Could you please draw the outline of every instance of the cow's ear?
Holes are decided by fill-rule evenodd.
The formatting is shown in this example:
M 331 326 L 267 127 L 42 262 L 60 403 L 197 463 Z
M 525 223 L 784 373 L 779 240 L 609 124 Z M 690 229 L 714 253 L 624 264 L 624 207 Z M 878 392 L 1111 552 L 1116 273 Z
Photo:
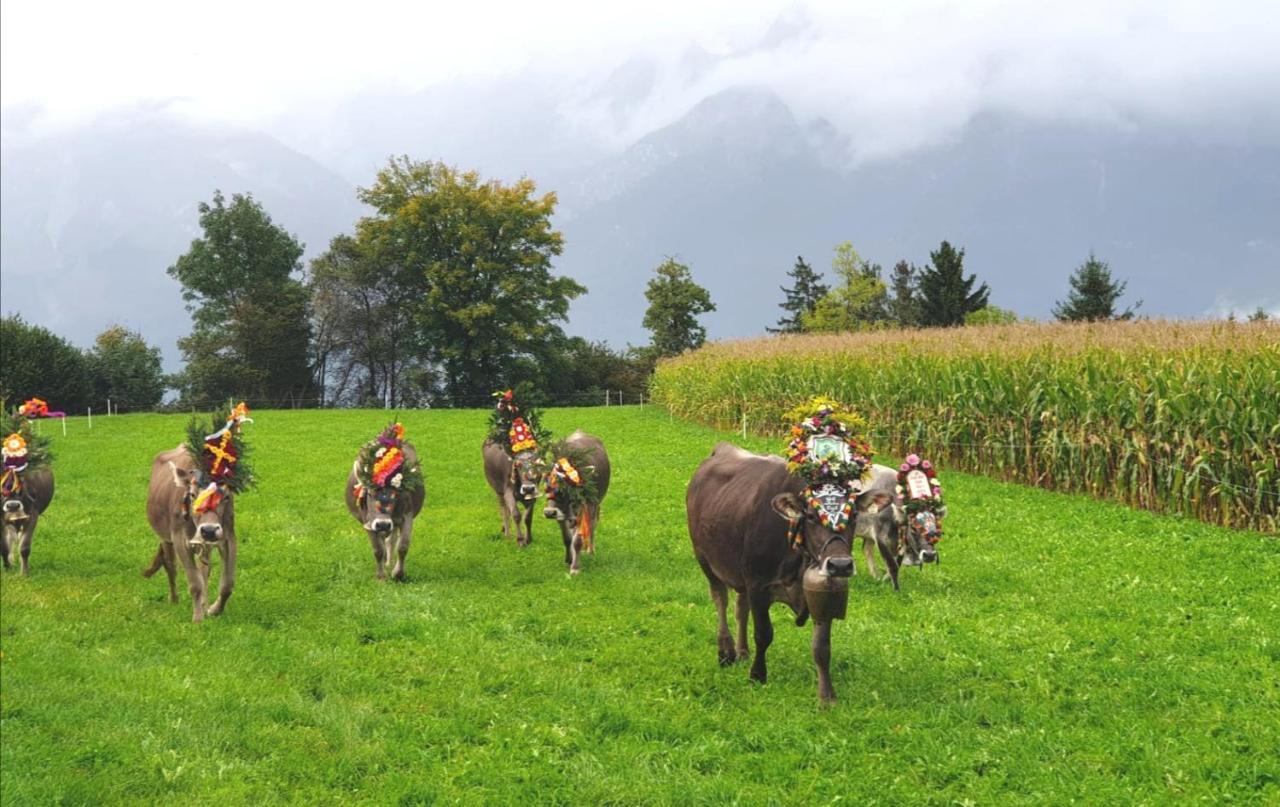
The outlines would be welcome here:
M 188 488 L 192 478 L 192 474 L 190 470 L 178 468 L 172 460 L 167 462 L 172 473 L 175 486 L 182 488 Z
M 804 508 L 798 497 L 791 493 L 783 493 L 775 496 L 771 501 L 771 506 L 775 513 L 785 520 L 794 521 L 804 517 Z

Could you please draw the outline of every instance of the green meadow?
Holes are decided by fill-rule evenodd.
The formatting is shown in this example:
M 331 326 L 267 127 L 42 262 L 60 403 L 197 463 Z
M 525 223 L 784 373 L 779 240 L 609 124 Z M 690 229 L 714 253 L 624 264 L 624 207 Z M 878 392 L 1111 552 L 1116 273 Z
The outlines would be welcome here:
M 0 586 L 0 800 L 5 804 L 204 803 L 370 803 L 685 804 L 689 803 L 1158 804 L 1173 802 L 1280 803 L 1280 543 L 1274 538 L 942 470 L 950 511 L 940 566 L 903 571 L 901 592 L 867 577 L 859 549 L 847 620 L 834 626 L 832 676 L 840 701 L 830 709 L 818 704 L 807 628 L 794 628 L 785 607 L 776 606 L 768 685 L 751 684 L 746 665 L 716 665 L 715 614 L 684 528 L 684 489 L 693 469 L 726 434 L 681 422 L 654 408 L 550 409 L 543 421 L 560 435 L 580 426 L 605 440 L 615 469 L 597 540 L 580 577 L 567 577 L 558 531 L 538 513 L 529 550 L 500 537 L 498 509 L 481 473 L 484 411 L 412 411 L 400 416 L 423 458 L 428 490 L 402 584 L 376 582 L 368 541 L 342 504 L 343 485 L 357 447 L 388 422 L 384 411 L 256 412 L 246 431 L 260 485 L 237 499 L 240 563 L 237 587 L 224 615 L 194 626 L 184 583 L 180 605 L 168 604 L 163 576 L 140 577 L 157 546 L 143 513 L 150 459 L 182 440 L 187 416 L 141 415 L 69 420 L 65 439 L 55 421 L 41 426 L 55 435 L 57 495 L 33 542 L 31 577 L 7 571 Z M 735 439 L 762 452 L 780 449 L 780 439 Z

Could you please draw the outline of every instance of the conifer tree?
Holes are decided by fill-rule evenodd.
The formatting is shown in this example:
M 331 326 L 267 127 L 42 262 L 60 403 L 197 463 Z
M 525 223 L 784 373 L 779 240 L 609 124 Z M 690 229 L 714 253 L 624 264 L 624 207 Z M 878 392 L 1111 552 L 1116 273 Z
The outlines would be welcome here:
M 1069 280 L 1072 289 L 1065 301 L 1059 301 L 1051 312 L 1060 321 L 1128 320 L 1133 318 L 1135 311 L 1141 306 L 1142 301 L 1117 314 L 1116 301 L 1124 293 L 1127 283 L 1113 279 L 1108 264 L 1100 260 L 1091 252 L 1087 261 L 1075 270 Z
M 828 286 L 821 282 L 821 275 L 813 270 L 801 256 L 797 256 L 796 262 L 787 275 L 792 279 L 792 287 L 780 287 L 787 299 L 778 306 L 789 314 L 779 319 L 776 327 L 766 327 L 769 333 L 799 333 L 804 331 L 802 320 L 803 315 L 812 313 L 817 304 L 829 291 Z

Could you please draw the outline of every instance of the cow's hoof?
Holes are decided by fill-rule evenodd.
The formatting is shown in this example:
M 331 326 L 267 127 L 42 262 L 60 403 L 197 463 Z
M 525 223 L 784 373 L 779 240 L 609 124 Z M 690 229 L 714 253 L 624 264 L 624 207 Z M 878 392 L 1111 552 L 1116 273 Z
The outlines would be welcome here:
M 222 612 L 221 606 L 215 605 L 209 607 L 206 611 L 206 616 L 211 617 L 215 617 L 219 616 Z
M 569 576 L 575 576 L 581 573 L 581 568 L 575 568 L 571 567 L 569 570 Z
M 733 650 L 722 650 L 718 652 L 718 662 L 721 667 L 727 667 L 733 665 L 738 660 Z
M 761 684 L 767 684 L 767 671 L 758 669 L 753 667 L 750 673 L 750 679 L 755 682 Z
M 819 693 L 819 705 L 823 708 L 830 708 L 835 706 L 838 702 L 835 693 L 831 692 L 832 693 L 826 694 Z

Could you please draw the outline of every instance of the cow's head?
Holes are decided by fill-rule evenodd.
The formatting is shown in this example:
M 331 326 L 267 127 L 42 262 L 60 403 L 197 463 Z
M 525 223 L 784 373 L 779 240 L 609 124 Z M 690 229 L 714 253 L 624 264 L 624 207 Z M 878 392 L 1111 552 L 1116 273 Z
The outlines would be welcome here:
M 233 510 L 232 505 L 233 493 L 226 485 L 209 481 L 203 473 L 181 468 L 170 462 L 175 485 L 183 490 L 180 506 L 180 513 L 191 525 L 188 543 L 190 549 L 198 551 L 221 540 L 232 528 Z
M 589 483 L 596 470 L 594 465 L 583 465 L 578 469 L 567 460 L 558 460 L 547 476 L 547 505 L 544 509 L 544 517 L 558 521 L 567 544 L 590 547 L 593 543 L 593 525 L 587 501 L 581 496 L 567 495 L 569 486 L 579 487 Z
M 366 530 L 381 534 L 389 533 L 397 522 L 402 520 L 399 510 L 404 504 L 406 497 L 403 492 L 392 486 L 386 486 L 378 488 L 366 489 L 357 484 L 356 493 L 356 500 L 361 520 Z
M 815 507 L 794 494 L 789 492 L 776 495 L 771 501 L 771 506 L 775 513 L 788 522 L 791 541 L 807 554 L 810 565 L 814 566 L 824 575 L 830 577 L 851 577 L 854 566 L 847 532 L 852 528 L 852 522 L 842 522 L 838 530 L 829 526 L 830 520 Z
M 517 498 L 526 502 L 532 502 L 537 499 L 539 489 L 546 472 L 546 463 L 540 453 L 534 450 L 517 453 L 512 459 L 511 484 Z
M 0 495 L 3 499 L 3 517 L 6 522 L 24 520 L 27 516 L 27 504 L 29 497 L 25 494 L 19 472 L 7 468 L 0 479 Z
M 946 514 L 946 507 L 919 509 L 909 512 L 900 505 L 895 505 L 895 510 L 898 514 L 900 529 L 899 551 L 902 565 L 915 566 L 937 562 L 939 557 L 936 545 L 943 536 L 942 521 Z

